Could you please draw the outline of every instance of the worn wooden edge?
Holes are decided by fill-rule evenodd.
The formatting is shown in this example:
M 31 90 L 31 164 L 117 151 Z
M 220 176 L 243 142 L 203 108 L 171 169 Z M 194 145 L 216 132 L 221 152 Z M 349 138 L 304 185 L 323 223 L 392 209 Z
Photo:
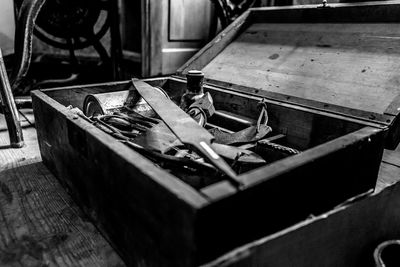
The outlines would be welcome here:
M 309 100 L 272 92 L 262 91 L 253 88 L 228 84 L 211 80 L 208 80 L 212 82 L 206 82 L 204 86 L 213 90 L 223 90 L 230 93 L 240 93 L 248 97 L 254 97 L 265 98 L 280 104 L 281 105 L 289 104 L 291 108 L 305 108 L 311 111 L 323 112 L 324 115 L 332 114 L 334 116 L 339 114 L 339 118 L 355 119 L 351 121 L 362 121 L 367 125 L 383 128 L 384 127 L 392 125 L 396 116 L 388 114 L 386 115 L 358 110 L 335 105 L 328 104 L 313 100 Z M 123 81 L 102 83 L 80 86 L 75 86 L 59 87 L 47 89 L 40 89 L 41 92 L 53 92 L 62 90 L 83 89 L 101 87 L 112 87 L 116 85 L 128 85 L 132 82 L 130 80 Z M 175 75 L 163 77 L 142 79 L 146 82 L 168 82 L 169 80 L 186 83 L 186 79 L 181 76 Z
M 335 234 L 340 238 L 345 238 L 340 231 L 347 227 L 347 224 L 331 224 L 339 219 L 343 216 L 350 218 L 360 209 L 364 209 L 364 214 L 371 216 L 378 216 L 367 212 L 367 207 L 378 205 L 381 199 L 388 199 L 400 191 L 400 183 L 394 183 L 381 190 L 374 191 L 375 193 L 348 205 L 339 206 L 321 215 L 310 218 L 278 232 L 259 239 L 237 248 L 221 256 L 216 259 L 201 266 L 201 267 L 232 266 L 259 266 L 264 263 L 262 261 L 267 259 L 260 254 L 267 254 L 270 248 L 278 249 L 283 257 L 287 249 L 291 249 L 284 245 L 289 240 L 293 239 L 307 247 L 315 240 L 306 239 L 312 234 L 317 235 L 316 240 L 320 238 L 315 229 L 327 229 L 327 227 L 333 227 L 338 230 Z M 310 251 L 305 257 L 309 257 L 310 261 L 314 260 L 313 253 L 314 252 Z M 325 235 L 321 238 L 329 240 L 333 236 L 328 234 L 326 237 Z M 300 235 L 306 240 L 300 242 L 298 238 Z M 329 245 L 326 243 L 327 249 L 329 249 Z M 396 212 L 392 209 L 391 213 Z M 386 229 L 390 231 L 394 229 Z
M 393 100 L 389 106 L 385 111 L 384 113 L 386 114 L 393 115 L 394 117 L 393 121 L 392 121 L 390 126 L 390 130 L 388 134 L 386 145 L 386 148 L 392 150 L 396 149 L 396 148 L 400 142 L 400 120 L 398 116 L 400 112 L 400 93 L 399 95 L 398 94 Z
M 355 109 L 350 108 L 337 105 L 324 103 L 319 101 L 286 95 L 281 93 L 272 92 L 244 86 L 229 83 L 210 79 L 206 79 L 206 84 L 208 84 L 234 92 L 238 92 L 243 93 L 249 95 L 257 96 L 269 99 L 278 101 L 281 103 L 289 103 L 300 106 L 311 108 L 311 109 L 323 111 L 354 118 L 355 119 L 360 120 L 378 125 L 378 124 L 388 126 L 390 126 L 396 116 L 391 114 L 382 114 Z
M 33 91 L 32 92 L 38 91 L 46 93 L 63 90 L 85 89 L 89 88 L 106 87 L 114 87 L 117 85 L 130 85 L 132 81 L 130 80 L 124 80 L 122 81 L 110 82 L 100 83 L 96 83 L 88 85 L 77 85 L 61 87 L 48 88 L 44 89 L 40 89 Z M 142 79 L 140 80 L 147 81 L 157 81 L 161 82 L 166 81 L 170 79 L 169 77 L 158 77 L 154 78 L 148 78 Z
M 41 92 L 45 93 L 50 92 L 64 90 L 79 89 L 86 88 L 105 87 L 111 87 L 116 85 L 120 85 L 129 84 L 130 80 L 126 80 L 124 81 L 109 82 L 103 83 L 98 83 L 87 85 L 78 85 L 59 87 L 49 88 L 45 89 L 41 89 L 35 90 L 31 92 L 34 95 L 38 94 L 37 93 L 37 92 Z
M 383 130 L 367 126 L 359 130 L 340 137 L 328 142 L 309 149 L 301 153 L 272 163 L 266 166 L 261 167 L 252 171 L 247 172 L 238 176 L 238 179 L 242 182 L 243 186 L 242 190 L 245 191 L 269 180 L 278 178 L 282 175 L 295 169 L 313 162 L 329 155 L 335 152 L 346 149 L 349 146 L 358 144 L 365 141 L 370 142 L 372 136 L 380 133 Z M 215 202 L 228 197 L 231 196 L 234 189 L 231 184 L 227 183 L 225 181 L 221 181 L 202 189 L 202 193 Z M 382 158 L 383 149 L 381 152 L 380 158 Z
M 150 161 L 141 155 L 102 131 L 74 113 L 69 109 L 56 101 L 41 91 L 36 90 L 31 93 L 34 101 L 40 101 L 44 102 L 78 127 L 87 132 L 102 143 L 109 149 L 118 155 L 127 162 L 138 167 L 138 169 L 157 183 L 165 188 L 177 197 L 192 207 L 198 209 L 208 204 L 210 202 L 198 193 L 197 191 L 174 176 L 157 167 Z
M 249 22 L 248 20 L 250 12 L 246 11 L 232 23 L 220 33 L 211 41 L 201 49 L 192 57 L 181 67 L 177 70 L 176 75 L 183 77 L 189 70 L 194 69 L 200 70 L 206 65 L 217 55 L 241 32 L 241 30 L 245 28 Z
M 253 19 L 258 22 L 282 22 L 280 23 L 317 22 L 399 22 L 398 9 L 400 7 L 400 3 L 396 0 L 390 1 L 374 1 L 359 3 L 328 3 L 327 7 L 322 7 L 322 5 L 299 5 L 291 6 L 271 7 L 251 8 Z M 386 12 L 386 14 L 382 14 L 382 12 Z M 343 12 L 350 12 L 348 13 L 341 13 Z
M 383 163 L 386 163 L 397 167 L 400 168 L 400 150 L 395 149 L 397 150 L 393 151 L 389 150 L 384 150 L 384 152 L 382 160 Z M 400 175 L 399 178 L 400 180 Z
M 385 144 L 385 148 L 392 150 L 396 149 L 398 145 L 400 142 L 400 118 L 397 116 L 392 122 L 391 126 L 390 124 L 389 132 L 388 132 Z
M 309 105 L 301 105 L 295 102 L 281 100 L 277 98 L 273 97 L 268 97 L 262 94 L 258 94 L 256 93 L 252 94 L 245 90 L 233 90 L 230 88 L 209 83 L 204 83 L 204 89 L 213 90 L 215 91 L 224 92 L 238 96 L 247 97 L 245 98 L 260 100 L 265 99 L 267 102 L 297 110 L 302 111 L 318 114 L 352 122 L 359 123 L 364 125 L 383 129 L 387 128 L 386 124 L 377 123 L 376 121 L 372 120 L 364 120 L 357 116 L 349 116 L 349 114 L 341 112 L 334 112 L 321 108 L 317 108 L 313 106 Z M 168 78 L 168 80 L 181 83 L 186 83 L 186 80 L 184 78 L 177 76 L 172 76 Z M 327 105 L 320 102 L 317 102 L 323 105 Z M 375 115 L 380 116 L 380 113 Z
M 361 2 L 345 3 L 329 3 L 329 1 L 327 1 L 328 3 L 326 8 L 346 8 L 353 7 L 368 6 L 366 7 L 375 6 L 381 6 L 396 5 L 400 4 L 399 0 L 390 0 L 388 1 L 370 1 L 359 3 Z M 260 7 L 255 7 L 248 9 L 251 11 L 279 10 L 308 9 L 321 8 L 322 6 L 322 2 L 321 0 L 321 4 L 312 4 L 302 5 L 282 6 Z
M 285 173 L 311 162 L 324 157 L 336 151 L 342 150 L 349 146 L 365 140 L 369 141 L 372 135 L 378 134 L 382 130 L 367 126 L 359 130 L 340 137 L 338 138 L 305 151 L 300 154 L 289 157 L 247 173 L 240 176 L 240 179 L 247 188 L 252 187 L 267 180 L 276 178 Z
M 387 108 L 384 113 L 385 114 L 396 116 L 400 113 L 400 94 L 398 94 L 392 101 Z

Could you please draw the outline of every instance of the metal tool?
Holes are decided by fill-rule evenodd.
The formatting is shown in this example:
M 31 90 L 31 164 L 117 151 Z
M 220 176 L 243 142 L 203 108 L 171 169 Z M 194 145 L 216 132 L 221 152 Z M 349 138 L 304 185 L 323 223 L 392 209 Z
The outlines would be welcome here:
M 215 151 L 212 147 L 212 142 L 214 141 L 214 137 L 206 130 L 201 126 L 169 99 L 161 98 L 157 92 L 157 90 L 148 84 L 142 81 L 132 80 L 133 85 L 139 93 L 154 110 L 170 129 L 178 138 L 182 143 L 194 149 L 208 160 L 212 164 L 229 178 L 229 181 L 236 186 L 239 187 L 243 184 L 238 178 L 236 173 L 232 169 Z
M 374 251 L 373 255 L 376 267 L 390 267 L 399 266 L 400 262 L 400 240 L 394 240 L 396 239 L 392 240 L 385 241 L 377 246 Z
M 83 106 L 83 111 L 85 115 L 89 117 L 93 116 L 114 114 L 114 113 L 125 109 L 131 112 L 137 113 L 146 117 L 153 117 L 156 115 L 152 109 L 135 90 L 124 90 L 124 91 L 108 92 L 107 93 L 91 94 L 87 95 L 84 101 Z M 159 87 L 155 87 L 161 96 L 168 98 L 167 93 L 163 89 Z
M 22 147 L 24 145 L 22 129 L 20 124 L 18 111 L 15 104 L 10 84 L 5 67 L 1 49 L 0 50 L 0 92 L 2 109 L 4 113 L 8 129 L 10 139 L 10 143 L 11 147 L 18 148 Z
M 215 108 L 213 104 L 213 100 L 209 92 L 206 92 L 202 97 L 198 99 L 192 104 L 190 106 L 187 110 L 187 113 L 193 118 L 203 127 L 204 127 L 207 122 L 207 119 L 212 116 L 215 112 Z

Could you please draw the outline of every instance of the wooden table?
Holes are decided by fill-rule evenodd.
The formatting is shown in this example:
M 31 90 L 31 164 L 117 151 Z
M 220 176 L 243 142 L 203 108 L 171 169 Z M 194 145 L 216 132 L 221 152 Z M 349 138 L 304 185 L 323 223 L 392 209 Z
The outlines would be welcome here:
M 94 226 L 85 216 L 55 178 L 42 163 L 38 146 L 32 110 L 23 110 L 21 119 L 26 143 L 25 147 L 21 149 L 12 149 L 8 147 L 9 142 L 4 117 L 0 113 L 0 266 L 121 266 L 125 266 L 118 255 Z
M 121 259 L 109 244 L 100 234 L 93 224 L 88 220 L 57 180 L 42 163 L 38 146 L 32 110 L 21 110 L 21 117 L 26 145 L 23 149 L 10 149 L 4 118 L 0 113 L 0 265 L 16 266 L 125 266 Z M 376 189 L 380 190 L 400 179 L 400 149 L 393 151 L 385 151 Z

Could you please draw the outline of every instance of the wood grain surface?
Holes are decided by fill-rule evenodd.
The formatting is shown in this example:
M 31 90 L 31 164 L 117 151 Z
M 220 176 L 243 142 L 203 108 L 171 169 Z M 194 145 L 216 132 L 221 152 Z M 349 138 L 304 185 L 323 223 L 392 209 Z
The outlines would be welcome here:
M 352 24 L 329 23 L 298 24 L 254 23 L 203 68 L 206 77 L 210 79 L 259 89 L 351 108 L 383 114 L 399 93 L 400 76 L 398 75 L 399 65 L 399 52 L 395 49 L 400 43 L 400 31 L 397 24 L 386 23 Z
M 112 248 L 80 210 L 56 179 L 41 162 L 34 125 L 32 110 L 23 110 L 21 117 L 26 142 L 26 146 L 21 149 L 12 149 L 8 147 L 8 136 L 5 125 L 4 117 L 0 114 L 0 266 L 125 266 L 120 258 Z

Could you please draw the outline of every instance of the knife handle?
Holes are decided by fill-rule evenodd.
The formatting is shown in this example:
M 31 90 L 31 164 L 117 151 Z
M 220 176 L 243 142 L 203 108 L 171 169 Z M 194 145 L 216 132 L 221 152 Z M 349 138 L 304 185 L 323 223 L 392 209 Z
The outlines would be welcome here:
M 198 145 L 196 147 L 203 156 L 207 158 L 210 163 L 211 163 L 224 174 L 228 177 L 229 180 L 234 186 L 239 188 L 243 186 L 242 182 L 239 180 L 237 175 L 233 170 L 226 162 L 226 161 L 217 154 L 208 142 L 204 141 L 200 141 Z

